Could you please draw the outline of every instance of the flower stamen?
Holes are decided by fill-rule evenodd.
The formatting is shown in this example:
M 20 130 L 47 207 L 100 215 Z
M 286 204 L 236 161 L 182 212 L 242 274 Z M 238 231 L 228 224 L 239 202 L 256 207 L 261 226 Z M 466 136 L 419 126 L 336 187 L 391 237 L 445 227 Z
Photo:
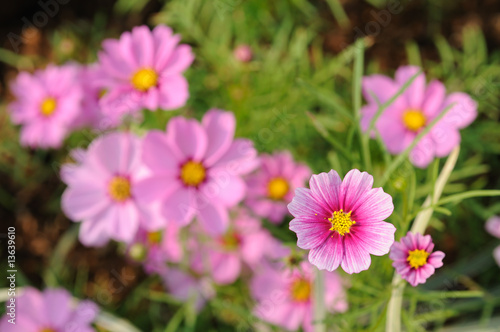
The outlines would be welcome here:
M 281 177 L 277 177 L 270 180 L 267 187 L 268 193 L 268 197 L 274 200 L 279 200 L 283 199 L 286 194 L 288 193 L 289 189 L 289 185 L 287 181 Z
M 54 97 L 48 97 L 43 100 L 40 106 L 40 111 L 43 116 L 48 117 L 52 115 L 56 109 L 57 107 L 57 103 Z
M 414 249 L 416 250 L 409 251 L 408 254 L 407 260 L 412 268 L 416 269 L 423 266 L 427 263 L 427 259 L 430 254 L 424 250 L 420 249 Z
M 197 186 L 205 180 L 206 176 L 206 170 L 204 166 L 199 162 L 191 161 L 187 161 L 181 168 L 181 174 L 180 176 L 185 185 L 190 186 Z
M 132 76 L 131 81 L 132 85 L 138 90 L 144 92 L 157 85 L 158 81 L 158 74 L 152 69 L 148 68 L 144 68 L 139 70 Z
M 300 302 L 305 302 L 309 300 L 311 295 L 311 283 L 307 280 L 303 278 L 299 278 L 292 283 L 291 288 L 291 296 L 293 300 Z
M 426 117 L 425 116 L 422 111 L 414 109 L 410 109 L 406 111 L 405 111 L 403 115 L 403 122 L 407 129 L 408 129 L 415 132 L 419 131 L 422 127 L 424 127 L 427 121 Z
M 329 230 L 338 232 L 343 237 L 346 233 L 350 233 L 350 229 L 352 225 L 356 223 L 354 220 L 351 220 L 351 216 L 352 210 L 348 213 L 344 213 L 342 208 L 338 211 L 333 212 L 332 217 L 327 220 L 331 222 L 332 226 Z
M 131 186 L 130 182 L 127 178 L 120 176 L 115 176 L 110 182 L 108 188 L 109 193 L 112 199 L 118 202 L 123 202 L 131 197 Z

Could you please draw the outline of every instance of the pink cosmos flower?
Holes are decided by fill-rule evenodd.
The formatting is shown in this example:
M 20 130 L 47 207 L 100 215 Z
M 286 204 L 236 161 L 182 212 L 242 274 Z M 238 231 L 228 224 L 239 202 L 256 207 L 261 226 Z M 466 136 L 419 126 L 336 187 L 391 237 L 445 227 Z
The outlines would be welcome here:
M 76 222 L 82 221 L 79 237 L 83 244 L 89 246 L 102 246 L 110 239 L 128 243 L 133 240 L 140 226 L 148 230 L 157 230 L 166 224 L 159 214 L 159 206 L 138 203 L 135 184 L 149 173 L 141 162 L 141 141 L 130 133 L 112 133 L 98 138 L 92 142 L 85 153 L 81 152 L 76 154 L 79 163 L 63 167 L 61 174 L 68 187 L 62 196 L 62 209 L 69 218 Z
M 500 217 L 498 216 L 494 216 L 490 218 L 489 218 L 485 225 L 486 230 L 492 235 L 500 239 Z M 493 254 L 496 261 L 499 266 L 500 266 L 500 246 L 499 246 L 494 249 L 494 250 Z
M 415 166 L 424 168 L 436 157 L 445 157 L 459 144 L 461 139 L 459 131 L 472 123 L 477 114 L 477 103 L 467 94 L 460 92 L 452 93 L 446 96 L 445 86 L 437 80 L 432 81 L 426 86 L 426 79 L 424 74 L 420 74 L 412 83 L 379 118 L 375 126 L 389 152 L 393 154 L 398 154 L 408 147 L 420 132 L 436 117 L 449 106 L 454 104 L 453 108 L 430 130 L 410 153 L 410 160 Z M 405 83 L 421 69 L 414 66 L 402 66 L 396 72 L 394 80 L 382 75 L 374 75 L 363 78 L 362 87 L 365 98 L 369 103 L 361 109 L 362 116 L 361 127 L 366 131 L 378 108 L 378 103 L 384 103 L 394 96 Z
M 254 310 L 255 315 L 261 319 L 283 328 L 289 331 L 295 331 L 302 327 L 305 332 L 313 331 L 313 301 L 311 301 L 314 283 L 313 268 L 308 262 L 304 261 L 300 264 L 298 269 L 291 269 L 280 267 L 276 267 L 268 264 L 264 270 L 253 278 L 250 285 L 251 293 L 257 302 L 257 305 Z M 325 283 L 325 304 L 327 312 L 331 313 L 338 312 L 345 312 L 348 306 L 342 280 L 336 272 L 328 273 L 323 272 Z
M 179 236 L 180 228 L 174 223 L 169 223 L 166 228 L 155 231 L 148 231 L 142 228 L 139 229 L 133 242 L 128 247 L 128 255 L 133 259 L 143 262 L 144 268 L 147 273 L 151 274 L 155 273 L 160 274 L 166 272 L 168 262 L 177 263 L 182 259 L 183 251 L 181 243 L 179 241 Z
M 50 65 L 43 70 L 37 70 L 33 75 L 22 71 L 10 87 L 17 100 L 10 105 L 12 123 L 22 125 L 20 141 L 23 146 L 46 148 L 57 148 L 61 146 L 64 139 L 74 125 L 74 121 L 81 115 L 81 105 L 83 97 L 82 90 L 78 81 L 78 69 L 72 65 L 56 66 Z
M 196 234 L 197 238 L 192 240 L 197 243 L 192 247 L 196 247 L 192 264 L 192 268 L 198 273 L 202 273 L 205 268 L 208 268 L 216 284 L 229 284 L 234 282 L 240 275 L 244 266 L 254 269 L 258 267 L 266 257 L 273 257 L 287 249 L 281 248 L 280 243 L 272 237 L 268 231 L 262 228 L 259 220 L 252 217 L 244 210 L 239 210 L 234 222 L 231 223 L 225 234 L 205 239 L 202 238 L 203 233 Z M 199 244 L 199 240 L 205 240 L 203 244 Z M 204 265 L 206 260 L 207 266 Z
M 22 290 L 22 294 L 15 299 L 15 324 L 9 323 L 11 310 L 9 306 L 11 302 L 7 302 L 6 313 L 0 321 L 0 331 L 5 332 L 87 332 L 96 331 L 91 326 L 99 310 L 97 306 L 91 301 L 82 301 L 74 306 L 70 293 L 63 289 L 47 289 L 41 292 L 34 288 L 30 287 L 26 287 Z
M 168 124 L 166 133 L 151 130 L 144 139 L 143 158 L 145 165 L 151 169 L 152 175 L 140 183 L 137 188 L 139 197 L 147 201 L 161 201 L 163 215 L 168 220 L 176 221 L 181 225 L 186 225 L 196 216 L 207 231 L 213 234 L 221 234 L 225 232 L 229 222 L 227 209 L 234 206 L 244 198 L 246 186 L 241 176 L 250 172 L 257 166 L 256 152 L 251 141 L 244 139 L 233 140 L 235 127 L 235 119 L 233 113 L 214 109 L 206 112 L 201 124 L 197 121 L 178 117 L 171 119 Z
M 274 223 L 280 223 L 288 212 L 287 208 L 287 204 L 292 200 L 295 189 L 304 185 L 305 181 L 310 177 L 311 173 L 310 169 L 305 165 L 299 163 L 295 163 L 291 155 L 287 150 L 270 155 L 263 155 L 260 157 L 261 165 L 256 174 L 248 178 L 247 183 L 249 189 L 245 203 L 259 216 L 267 218 Z
M 182 44 L 178 45 L 181 36 L 174 35 L 171 29 L 163 25 L 159 25 L 151 32 L 147 26 L 141 26 L 133 28 L 132 32 L 124 32 L 119 40 L 108 39 L 103 42 L 103 50 L 98 54 L 99 64 L 107 76 L 103 82 L 107 86 L 108 91 L 101 100 L 102 112 L 118 122 L 123 115 L 137 112 L 145 108 L 154 111 L 159 108 L 166 110 L 176 109 L 184 105 L 188 98 L 188 83 L 182 74 L 190 65 L 194 58 L 190 46 Z
M 335 171 L 312 176 L 309 183 L 311 189 L 299 188 L 295 191 L 295 197 L 288 206 L 290 212 L 295 218 L 290 223 L 290 229 L 297 233 L 298 240 L 297 245 L 303 249 L 310 249 L 309 256 L 309 261 L 320 269 L 332 271 L 340 266 L 349 274 L 356 273 L 368 269 L 371 263 L 370 254 L 379 256 L 387 254 L 394 241 L 395 228 L 392 224 L 382 221 L 391 215 L 394 209 L 391 196 L 385 193 L 382 188 L 372 188 L 374 178 L 369 174 L 355 169 L 348 172 L 343 181 Z
M 430 235 L 415 234 L 408 232 L 406 236 L 402 238 L 400 242 L 395 242 L 392 247 L 389 256 L 393 261 L 393 266 L 403 279 L 407 280 L 413 287 L 425 283 L 428 278 L 435 273 L 435 269 L 443 265 L 442 260 L 446 254 L 440 251 L 432 252 L 434 245 Z
M 177 269 L 170 269 L 162 274 L 160 274 L 169 293 L 179 300 L 184 302 L 187 301 L 193 301 L 195 308 L 199 313 L 207 301 L 215 296 L 215 291 L 211 282 L 207 277 L 193 275 Z
M 238 45 L 234 50 L 233 54 L 236 59 L 241 62 L 248 62 L 252 60 L 253 54 L 252 50 L 249 45 Z

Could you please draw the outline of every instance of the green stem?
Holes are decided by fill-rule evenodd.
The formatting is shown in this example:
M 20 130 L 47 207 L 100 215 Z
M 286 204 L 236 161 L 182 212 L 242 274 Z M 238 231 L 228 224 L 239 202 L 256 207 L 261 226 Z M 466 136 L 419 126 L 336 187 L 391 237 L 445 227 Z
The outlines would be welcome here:
M 433 195 L 429 195 L 425 201 L 422 207 L 424 210 L 417 215 L 411 229 L 411 233 L 419 233 L 423 234 L 433 213 L 433 209 L 429 209 L 428 207 L 437 203 L 443 191 L 445 185 L 456 163 L 460 150 L 459 146 L 452 151 L 435 183 Z M 392 289 L 391 296 L 388 307 L 386 325 L 386 332 L 401 332 L 401 311 L 403 296 L 403 292 L 406 284 L 398 273 L 395 271 L 392 283 Z
M 320 269 L 315 268 L 314 291 L 313 293 L 314 299 L 313 298 L 314 304 L 313 310 L 314 314 L 314 332 L 325 332 L 326 330 L 325 319 L 326 315 L 325 304 L 324 299 L 325 299 L 324 276 L 324 271 L 318 270 Z

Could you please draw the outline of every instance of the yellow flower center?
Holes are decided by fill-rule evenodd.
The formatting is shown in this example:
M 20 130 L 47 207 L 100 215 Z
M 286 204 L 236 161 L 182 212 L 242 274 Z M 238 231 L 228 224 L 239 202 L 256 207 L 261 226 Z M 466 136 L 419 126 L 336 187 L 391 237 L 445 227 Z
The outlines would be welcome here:
M 48 97 L 43 100 L 40 106 L 40 111 L 44 116 L 48 117 L 52 115 L 56 109 L 57 105 L 57 103 L 55 99 L 51 97 Z
M 161 243 L 163 237 L 163 233 L 160 229 L 160 231 L 152 232 L 148 232 L 147 235 L 147 242 L 150 244 L 157 244 Z
M 293 300 L 301 302 L 304 302 L 309 300 L 311 295 L 311 284 L 308 280 L 301 278 L 294 281 L 291 286 L 291 295 Z
M 332 217 L 327 219 L 331 222 L 332 226 L 329 230 L 338 232 L 343 237 L 346 233 L 350 233 L 350 229 L 352 225 L 356 223 L 354 220 L 351 220 L 351 215 L 352 211 L 348 212 L 347 214 L 343 212 L 343 208 L 339 211 L 335 211 L 332 215 Z
M 131 186 L 130 181 L 126 178 L 121 176 L 117 176 L 113 178 L 109 184 L 109 193 L 110 195 L 115 201 L 122 202 L 130 198 L 131 196 Z
M 202 182 L 203 182 L 206 177 L 206 171 L 204 167 L 201 163 L 192 161 L 188 161 L 188 162 L 184 164 L 181 168 L 181 174 L 180 176 L 182 181 L 188 186 L 198 186 Z
M 412 268 L 416 269 L 420 267 L 425 265 L 427 263 L 427 259 L 429 255 L 429 253 L 424 250 L 418 249 L 410 251 L 408 255 L 407 260 Z
M 405 126 L 410 130 L 415 132 L 419 130 L 424 126 L 425 126 L 427 120 L 425 116 L 422 111 L 414 109 L 408 109 L 403 115 L 403 121 Z
M 147 68 L 146 68 L 138 70 L 132 77 L 131 80 L 132 85 L 138 90 L 143 92 L 157 85 L 158 81 L 158 75 L 154 70 Z
M 220 238 L 220 242 L 225 249 L 229 249 L 229 250 L 238 248 L 241 242 L 241 239 L 239 235 L 233 231 L 229 231 Z
M 289 190 L 289 186 L 288 182 L 284 179 L 280 177 L 278 177 L 270 180 L 267 187 L 268 191 L 268 197 L 275 200 L 279 200 L 283 199 L 286 194 L 287 194 Z
M 43 328 L 39 331 L 42 332 L 55 332 L 57 331 L 51 328 Z

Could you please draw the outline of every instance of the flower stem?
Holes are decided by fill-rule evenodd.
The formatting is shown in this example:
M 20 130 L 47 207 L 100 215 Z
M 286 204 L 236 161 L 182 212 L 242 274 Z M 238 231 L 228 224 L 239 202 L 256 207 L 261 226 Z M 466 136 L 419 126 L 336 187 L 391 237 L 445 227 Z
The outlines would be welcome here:
M 422 207 L 424 210 L 419 213 L 416 218 L 411 229 L 411 233 L 419 233 L 423 234 L 433 213 L 433 209 L 428 207 L 437 203 L 443 191 L 445 185 L 456 163 L 460 149 L 458 145 L 450 154 L 434 186 L 434 190 L 433 195 L 429 195 L 426 199 Z M 398 273 L 395 271 L 392 283 L 392 292 L 387 311 L 386 328 L 386 332 L 401 332 L 401 311 L 403 296 L 403 292 L 406 284 Z
M 315 268 L 314 291 L 314 295 L 313 318 L 313 322 L 314 332 L 326 332 L 325 318 L 326 314 L 325 305 L 324 273 L 325 272 Z

